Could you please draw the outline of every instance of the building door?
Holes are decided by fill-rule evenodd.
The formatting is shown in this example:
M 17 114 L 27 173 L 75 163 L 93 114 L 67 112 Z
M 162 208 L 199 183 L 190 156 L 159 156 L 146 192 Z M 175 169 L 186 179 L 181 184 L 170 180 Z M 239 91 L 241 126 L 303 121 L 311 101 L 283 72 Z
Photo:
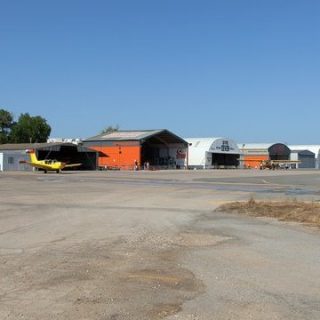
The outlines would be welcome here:
M 215 168 L 239 167 L 239 159 L 240 155 L 238 154 L 231 154 L 217 153 L 213 153 L 212 156 L 212 166 Z

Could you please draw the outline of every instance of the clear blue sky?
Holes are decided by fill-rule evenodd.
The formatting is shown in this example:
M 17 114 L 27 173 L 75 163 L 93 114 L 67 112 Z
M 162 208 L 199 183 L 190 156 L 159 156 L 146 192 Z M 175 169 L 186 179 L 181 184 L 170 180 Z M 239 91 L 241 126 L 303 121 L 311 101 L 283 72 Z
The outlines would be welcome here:
M 105 126 L 118 124 L 121 129 L 153 129 L 166 128 L 183 137 L 225 136 L 240 142 L 255 142 L 320 143 L 319 127 L 320 107 L 320 0 L 224 0 L 217 1 L 161 0 L 112 0 L 108 1 L 54 0 L 0 0 L 0 107 L 13 112 L 15 116 L 25 112 L 43 116 L 52 127 L 52 137 L 79 137 L 84 138 L 98 134 Z

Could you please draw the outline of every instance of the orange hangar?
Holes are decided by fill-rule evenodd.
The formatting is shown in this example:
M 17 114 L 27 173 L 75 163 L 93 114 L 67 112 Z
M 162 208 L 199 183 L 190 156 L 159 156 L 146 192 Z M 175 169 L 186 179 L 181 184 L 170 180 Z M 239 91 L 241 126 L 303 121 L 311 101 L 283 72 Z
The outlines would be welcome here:
M 259 168 L 262 161 L 271 160 L 290 160 L 290 155 L 291 151 L 288 146 L 282 143 L 271 143 L 267 144 L 261 143 L 253 144 L 250 143 L 246 144 L 237 144 L 240 150 L 242 155 L 242 163 L 245 168 Z
M 128 170 L 149 169 L 164 169 L 183 168 L 187 162 L 187 155 L 188 143 L 184 140 L 166 129 L 160 130 L 124 130 L 103 134 L 89 138 L 83 141 L 83 145 L 98 152 L 99 156 L 98 164 L 101 169 L 124 169 Z

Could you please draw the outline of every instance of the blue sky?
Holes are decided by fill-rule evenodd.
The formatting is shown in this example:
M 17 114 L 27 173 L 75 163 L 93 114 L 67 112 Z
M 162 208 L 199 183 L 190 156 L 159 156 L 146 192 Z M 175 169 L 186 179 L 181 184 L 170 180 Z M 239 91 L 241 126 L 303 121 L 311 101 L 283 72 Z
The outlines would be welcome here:
M 166 128 L 183 137 L 225 136 L 240 142 L 253 142 L 320 143 L 320 137 L 317 133 L 320 115 L 320 4 L 318 0 L 230 0 L 210 1 L 168 0 L 148 1 L 116 0 L 112 1 L 50 0 L 0 0 L 0 107 L 13 112 L 15 116 L 25 112 L 43 116 L 52 127 L 52 137 L 78 137 L 85 138 L 97 134 L 107 125 L 119 125 L 121 129 L 153 129 Z

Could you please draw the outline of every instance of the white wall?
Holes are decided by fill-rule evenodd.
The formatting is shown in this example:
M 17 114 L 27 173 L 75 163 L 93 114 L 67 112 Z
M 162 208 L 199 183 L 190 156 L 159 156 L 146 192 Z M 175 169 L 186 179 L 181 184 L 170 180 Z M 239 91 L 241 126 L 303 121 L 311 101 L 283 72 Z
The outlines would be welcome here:
M 298 161 L 299 160 L 298 157 L 298 152 L 291 152 L 290 156 L 290 160 L 294 161 Z
M 4 156 L 3 158 L 3 153 L 0 153 L 0 171 L 3 171 L 3 160 Z

